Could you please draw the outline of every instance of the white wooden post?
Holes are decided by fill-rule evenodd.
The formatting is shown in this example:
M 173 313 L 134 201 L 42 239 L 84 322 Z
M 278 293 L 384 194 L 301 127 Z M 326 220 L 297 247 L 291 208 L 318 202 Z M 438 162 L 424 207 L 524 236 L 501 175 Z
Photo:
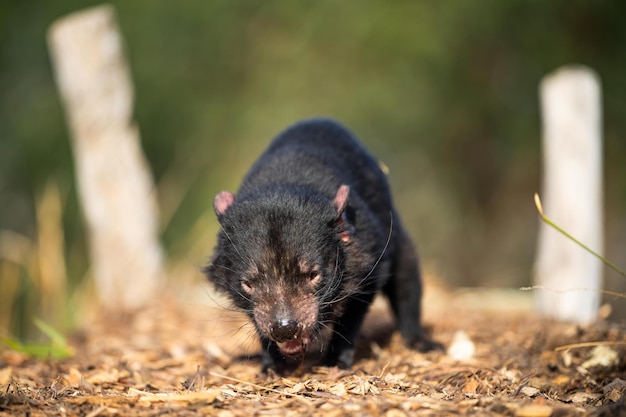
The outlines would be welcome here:
M 107 307 L 122 311 L 141 307 L 154 297 L 162 272 L 162 250 L 158 241 L 158 217 L 154 186 L 150 171 L 141 149 L 138 129 L 132 117 L 133 105 L 133 90 L 113 7 L 107 5 L 81 11 L 63 18 L 53 24 L 48 36 L 57 82 L 64 104 L 71 133 L 78 187 L 88 231 L 92 265 L 100 300 Z
M 601 255 L 603 249 L 602 152 L 601 98 L 599 79 L 593 71 L 581 66 L 567 66 L 543 78 L 540 89 L 543 124 L 543 189 L 541 194 L 545 215 L 573 236 Z M 536 300 L 539 311 L 544 315 L 558 319 L 583 324 L 592 322 L 596 318 L 602 285 L 602 265 L 599 260 L 546 224 L 541 223 L 535 269 L 535 284 L 544 288 L 536 290 Z

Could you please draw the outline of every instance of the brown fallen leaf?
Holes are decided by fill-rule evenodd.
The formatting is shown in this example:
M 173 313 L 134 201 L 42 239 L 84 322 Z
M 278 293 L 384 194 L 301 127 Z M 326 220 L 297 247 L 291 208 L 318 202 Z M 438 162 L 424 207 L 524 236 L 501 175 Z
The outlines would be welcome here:
M 8 366 L 5 368 L 0 369 L 0 385 L 4 385 L 9 383 L 11 379 L 13 373 L 12 366 Z
M 204 391 L 180 393 L 151 393 L 131 388 L 128 393 L 128 397 L 139 397 L 139 400 L 143 402 L 188 402 L 201 401 L 211 403 L 217 399 L 221 392 L 219 389 L 212 389 Z
M 468 393 L 472 393 L 472 394 L 476 393 L 479 386 L 479 382 L 475 379 L 472 378 L 467 381 L 463 388 L 463 392 Z
M 529 406 L 524 406 L 519 409 L 515 412 L 516 417 L 550 417 L 553 411 L 552 407 L 544 405 L 527 405 Z
M 586 404 L 596 400 L 602 396 L 599 394 L 583 392 L 581 391 L 582 392 L 577 392 L 570 395 L 566 400 L 567 401 L 574 403 L 581 403 Z
M 347 395 L 347 391 L 344 383 L 337 383 L 339 384 L 335 384 L 330 387 L 329 391 L 333 394 L 340 397 L 346 397 Z

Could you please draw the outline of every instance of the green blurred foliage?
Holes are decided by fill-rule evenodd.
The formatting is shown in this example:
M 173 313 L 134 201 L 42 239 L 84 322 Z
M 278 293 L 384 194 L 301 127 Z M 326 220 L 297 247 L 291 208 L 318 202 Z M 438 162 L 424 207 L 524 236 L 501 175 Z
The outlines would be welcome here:
M 298 119 L 322 114 L 344 121 L 391 169 L 390 176 L 400 210 L 419 247 L 423 259 L 452 283 L 462 285 L 524 285 L 530 281 L 538 220 L 531 196 L 539 189 L 541 169 L 538 85 L 542 77 L 563 64 L 582 63 L 594 68 L 603 79 L 605 107 L 608 257 L 618 264 L 625 265 L 626 147 L 626 76 L 626 2 L 573 0 L 389 1 L 276 1 L 189 0 L 182 2 L 136 0 L 115 2 L 136 87 L 136 116 L 141 129 L 143 145 L 157 182 L 164 216 L 163 242 L 170 258 L 201 265 L 212 250 L 213 240 L 203 241 L 204 253 L 189 255 L 191 229 L 203 216 L 212 215 L 212 197 L 222 189 L 235 189 L 247 168 L 277 132 Z M 88 267 L 86 241 L 74 182 L 71 149 L 46 45 L 46 33 L 51 22 L 67 13 L 99 3 L 85 0 L 3 1 L 0 10 L 0 228 L 36 236 L 34 202 L 50 177 L 60 184 L 64 200 L 64 224 L 70 284 L 78 285 Z

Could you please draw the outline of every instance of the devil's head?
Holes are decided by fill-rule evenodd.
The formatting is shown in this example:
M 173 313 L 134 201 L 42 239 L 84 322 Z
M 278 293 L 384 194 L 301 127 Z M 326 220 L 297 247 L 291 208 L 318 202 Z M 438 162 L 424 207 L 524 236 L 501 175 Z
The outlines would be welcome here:
M 353 229 L 346 215 L 350 187 L 341 185 L 333 198 L 305 189 L 273 187 L 239 199 L 227 191 L 220 192 L 214 199 L 214 208 L 222 228 L 212 262 L 205 270 L 208 277 L 219 289 L 227 293 L 237 307 L 248 313 L 262 336 L 275 342 L 285 355 L 300 354 L 312 340 L 339 315 L 350 291 L 344 279 L 346 249 L 350 246 Z

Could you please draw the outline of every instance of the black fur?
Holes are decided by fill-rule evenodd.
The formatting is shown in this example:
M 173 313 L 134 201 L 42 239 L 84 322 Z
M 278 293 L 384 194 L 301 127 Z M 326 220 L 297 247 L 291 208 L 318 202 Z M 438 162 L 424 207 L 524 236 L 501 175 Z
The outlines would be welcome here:
M 415 250 L 393 205 L 388 182 L 378 163 L 350 132 L 338 123 L 328 119 L 310 119 L 292 126 L 277 137 L 244 178 L 236 197 L 225 191 L 216 196 L 215 209 L 222 228 L 211 264 L 205 268 L 205 273 L 218 289 L 228 294 L 236 306 L 248 313 L 256 326 L 263 346 L 263 370 L 271 368 L 282 374 L 288 373 L 300 364 L 298 342 L 305 348 L 313 340 L 322 339 L 325 365 L 347 367 L 352 366 L 356 340 L 365 315 L 377 291 L 382 290 L 388 297 L 404 340 L 409 346 L 425 351 L 441 347 L 424 334 L 420 321 L 422 287 Z M 322 334 L 332 325 L 331 341 L 323 342 Z M 297 351 L 295 357 L 284 353 L 280 347 Z

